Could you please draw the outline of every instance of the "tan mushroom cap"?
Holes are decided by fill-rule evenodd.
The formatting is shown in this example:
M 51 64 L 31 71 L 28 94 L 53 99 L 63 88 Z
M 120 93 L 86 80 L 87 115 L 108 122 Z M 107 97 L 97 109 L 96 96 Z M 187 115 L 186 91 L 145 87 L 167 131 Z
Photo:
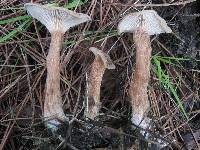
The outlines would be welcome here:
M 140 28 L 141 29 L 144 31 L 146 31 L 148 35 L 151 35 L 163 33 L 170 33 L 173 31 L 167 25 L 166 21 L 158 15 L 156 11 L 152 10 L 144 10 L 142 11 L 129 14 L 122 19 L 118 26 L 118 30 L 119 34 L 125 32 L 129 32 L 133 33 Z
M 115 66 L 111 59 L 109 55 L 98 49 L 94 47 L 90 47 L 89 49 L 92 53 L 93 52 L 94 55 L 96 56 L 100 56 L 101 60 L 102 60 L 105 67 L 105 68 L 110 69 L 115 69 Z
M 45 5 L 43 5 L 32 3 L 26 3 L 25 6 L 26 9 L 30 15 L 34 18 L 38 20 L 47 27 L 47 28 L 50 32 L 57 31 L 65 32 L 70 28 L 84 22 L 91 20 L 91 19 L 88 15 L 80 13 L 77 13 L 67 9 L 58 7 L 49 7 Z

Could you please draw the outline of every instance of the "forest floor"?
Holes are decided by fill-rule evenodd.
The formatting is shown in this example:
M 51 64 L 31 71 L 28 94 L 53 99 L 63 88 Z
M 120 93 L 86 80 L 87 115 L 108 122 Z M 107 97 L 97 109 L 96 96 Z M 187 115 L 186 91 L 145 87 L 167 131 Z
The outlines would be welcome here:
M 195 0 L 108 0 L 35 0 L 34 2 L 42 4 L 49 4 L 88 14 L 93 20 L 71 29 L 66 33 L 61 54 L 61 90 L 65 113 L 70 119 L 70 123 L 64 122 L 56 133 L 51 133 L 45 125 L 42 115 L 45 95 L 46 69 L 46 57 L 48 52 L 51 36 L 47 29 L 38 21 L 29 16 L 24 8 L 24 4 L 30 2 L 29 0 L 4 0 L 0 2 L 0 144 L 0 149 L 10 150 L 51 149 L 87 150 L 94 149 L 131 149 L 161 149 L 159 145 L 158 141 L 165 141 L 167 147 L 162 147 L 162 149 L 200 149 L 200 119 L 199 121 L 200 112 L 200 0 Z M 117 26 L 120 20 L 127 14 L 132 12 L 136 12 L 144 9 L 154 9 L 162 17 L 166 20 L 173 32 L 170 34 L 163 34 L 151 37 L 152 41 L 151 45 L 153 50 L 151 62 L 151 70 L 150 81 L 148 89 L 149 100 L 151 105 L 149 116 L 152 120 L 153 128 L 146 132 L 151 135 L 149 139 L 144 138 L 140 133 L 138 128 L 133 128 L 131 121 L 131 112 L 130 99 L 128 93 L 131 74 L 134 73 L 135 63 L 135 45 L 132 39 L 132 33 L 119 35 L 117 32 Z M 103 79 L 101 89 L 101 97 L 102 107 L 98 119 L 94 120 L 85 118 L 84 114 L 86 94 L 86 74 L 89 70 L 94 59 L 94 55 L 88 49 L 93 46 L 97 47 L 110 55 L 116 67 L 114 70 L 106 70 Z

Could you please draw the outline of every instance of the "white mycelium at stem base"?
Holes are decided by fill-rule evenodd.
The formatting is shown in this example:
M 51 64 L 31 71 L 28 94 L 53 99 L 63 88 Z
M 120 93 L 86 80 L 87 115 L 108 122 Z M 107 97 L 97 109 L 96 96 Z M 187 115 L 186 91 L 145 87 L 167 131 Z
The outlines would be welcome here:
M 34 18 L 38 20 L 43 24 L 44 24 L 51 34 L 51 42 L 49 52 L 47 56 L 47 71 L 46 90 L 44 106 L 44 116 L 46 119 L 50 119 L 48 126 L 52 123 L 59 124 L 59 120 L 66 121 L 67 119 L 64 114 L 62 107 L 62 101 L 60 87 L 60 52 L 62 45 L 64 35 L 67 30 L 74 26 L 87 21 L 91 20 L 89 16 L 81 13 L 76 13 L 72 11 L 63 8 L 57 7 L 48 7 L 44 5 L 42 5 L 31 3 L 26 3 L 25 7 L 29 14 Z
M 115 69 L 115 66 L 112 61 L 108 54 L 107 54 L 100 50 L 94 47 L 91 47 L 89 50 L 93 52 L 95 56 L 95 59 L 92 64 L 91 67 L 88 79 L 87 100 L 88 100 L 87 105 L 86 111 L 85 112 L 87 117 L 94 119 L 97 115 L 101 107 L 100 96 L 100 92 L 101 84 L 104 73 L 106 69 Z
M 118 29 L 119 33 L 126 32 L 134 33 L 133 34 L 133 39 L 135 43 L 136 47 L 136 66 L 134 75 L 130 84 L 129 93 L 131 99 L 132 109 L 132 122 L 137 125 L 145 129 L 149 126 L 149 119 L 147 116 L 148 111 L 150 106 L 148 99 L 147 89 L 149 80 L 150 72 L 150 68 L 151 52 L 152 50 L 150 40 L 150 35 L 158 34 L 163 33 L 171 33 L 172 31 L 167 25 L 164 19 L 163 19 L 153 10 L 144 10 L 140 12 L 132 13 L 124 17 L 120 23 L 119 22 Z

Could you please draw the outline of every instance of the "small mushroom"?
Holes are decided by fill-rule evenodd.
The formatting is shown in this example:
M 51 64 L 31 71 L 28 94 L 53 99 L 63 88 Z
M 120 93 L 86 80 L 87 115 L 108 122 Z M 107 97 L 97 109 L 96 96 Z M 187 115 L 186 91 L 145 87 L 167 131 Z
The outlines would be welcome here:
M 87 94 L 87 98 L 86 109 L 85 113 L 88 118 L 94 119 L 97 115 L 99 111 L 101 106 L 100 97 L 100 92 L 101 84 L 104 73 L 106 69 L 115 69 L 115 66 L 112 61 L 108 54 L 107 54 L 100 50 L 94 47 L 90 47 L 89 51 L 90 50 L 95 55 L 95 59 L 92 64 L 88 78 Z
M 136 65 L 135 72 L 131 81 L 129 89 L 129 94 L 131 99 L 132 109 L 132 123 L 141 127 L 146 130 L 149 125 L 150 121 L 150 120 L 147 116 L 148 110 L 150 109 L 150 105 L 148 99 L 147 89 L 149 80 L 150 73 L 151 53 L 152 49 L 151 46 L 150 35 L 153 35 L 163 33 L 171 33 L 172 31 L 167 25 L 166 21 L 159 16 L 156 11 L 152 10 L 143 10 L 143 11 L 132 13 L 124 17 L 118 26 L 118 32 L 120 33 L 125 32 L 129 32 L 133 33 L 133 39 L 135 43 L 136 47 Z
M 69 119 L 65 116 L 62 106 L 62 101 L 60 87 L 60 52 L 62 45 L 65 32 L 71 28 L 72 27 L 84 22 L 91 20 L 89 16 L 85 14 L 79 13 L 74 12 L 63 8 L 57 7 L 48 7 L 48 6 L 31 3 L 26 3 L 25 7 L 29 14 L 34 18 L 38 20 L 44 25 L 45 25 L 51 34 L 51 40 L 50 47 L 46 60 L 47 73 L 46 86 L 46 90 L 44 106 L 44 115 L 45 119 L 48 119 L 47 126 L 51 127 L 53 123 L 55 125 L 60 124 L 58 120 L 65 121 Z

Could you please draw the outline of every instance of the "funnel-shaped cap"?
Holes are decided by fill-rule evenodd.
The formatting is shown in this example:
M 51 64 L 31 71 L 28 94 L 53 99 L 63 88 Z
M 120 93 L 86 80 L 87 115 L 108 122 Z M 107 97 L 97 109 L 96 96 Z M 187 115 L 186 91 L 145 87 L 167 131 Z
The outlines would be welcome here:
M 150 35 L 158 34 L 163 33 L 170 33 L 173 31 L 167 25 L 166 21 L 158 15 L 156 11 L 152 10 L 144 10 L 139 12 L 133 13 L 132 13 L 124 17 L 121 21 L 118 26 L 118 32 L 120 33 L 125 32 L 129 32 L 133 33 L 140 28 L 141 29 L 148 33 Z
M 31 3 L 28 3 L 24 5 L 29 14 L 34 18 L 38 20 L 43 24 L 45 25 L 47 29 L 51 32 L 57 31 L 62 32 L 66 32 L 69 28 L 77 25 L 84 22 L 91 20 L 91 19 L 88 15 L 80 13 L 77 13 L 63 8 L 57 7 L 48 7 L 48 6 Z
M 110 69 L 115 69 L 115 66 L 112 61 L 109 55 L 98 49 L 94 47 L 90 47 L 89 50 L 94 53 L 95 56 L 99 56 L 103 62 L 103 63 L 105 67 L 105 68 Z

